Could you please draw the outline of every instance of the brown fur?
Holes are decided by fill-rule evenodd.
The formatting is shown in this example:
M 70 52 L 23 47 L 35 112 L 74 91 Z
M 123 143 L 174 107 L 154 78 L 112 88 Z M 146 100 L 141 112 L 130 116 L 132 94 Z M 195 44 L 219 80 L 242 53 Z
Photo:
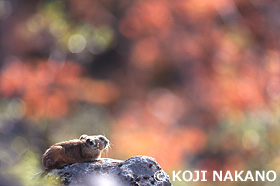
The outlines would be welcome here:
M 57 168 L 61 168 L 66 165 L 75 163 L 92 161 L 98 159 L 101 155 L 102 151 L 107 148 L 109 144 L 109 140 L 105 137 L 101 135 L 93 136 L 82 135 L 78 141 L 78 139 L 57 143 L 53 145 L 48 149 L 46 151 L 43 155 L 42 157 L 42 161 L 44 166 L 49 169 Z

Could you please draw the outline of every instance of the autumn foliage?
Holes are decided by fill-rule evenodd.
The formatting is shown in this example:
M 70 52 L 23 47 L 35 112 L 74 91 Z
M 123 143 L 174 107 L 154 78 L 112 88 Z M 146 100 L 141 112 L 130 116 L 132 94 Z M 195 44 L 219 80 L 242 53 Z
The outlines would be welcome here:
M 26 64 L 18 61 L 13 61 L 5 67 L 1 75 L 0 80 L 1 80 L 0 85 L 2 95 L 6 97 L 13 96 L 18 96 L 22 98 L 22 107 L 24 108 L 26 117 L 34 119 L 39 119 L 43 117 L 47 117 L 53 119 L 66 116 L 74 103 L 85 101 L 94 104 L 108 104 L 116 100 L 119 96 L 119 92 L 118 88 L 108 81 L 96 80 L 90 79 L 82 76 L 82 70 L 80 66 L 71 62 L 65 62 L 65 64 L 61 64 L 50 61 L 49 62 L 43 61 L 38 62 L 36 65 L 27 63 Z
M 37 8 L 28 3 L 20 3 L 24 8 L 33 7 L 32 12 L 22 9 L 10 18 L 14 20 L 9 27 L 0 29 L 7 35 L 2 42 L 5 49 L 0 76 L 0 95 L 5 99 L 19 98 L 24 112 L 22 119 L 37 123 L 43 118 L 47 118 L 54 122 L 62 118 L 70 118 L 84 108 L 83 102 L 104 112 L 110 117 L 109 135 L 113 145 L 110 155 L 117 158 L 124 158 L 136 155 L 147 155 L 155 157 L 164 169 L 170 170 L 182 168 L 216 170 L 250 169 L 254 164 L 256 168 L 275 168 L 275 162 L 279 162 L 278 154 L 279 148 L 278 125 L 280 93 L 280 35 L 279 24 L 280 10 L 279 1 L 229 0 L 126 0 L 122 1 L 108 0 L 72 0 L 68 1 L 39 1 Z M 46 135 L 50 134 L 51 128 L 46 128 Z M 96 132 L 94 123 L 90 132 Z M 83 124 L 76 125 L 83 129 Z

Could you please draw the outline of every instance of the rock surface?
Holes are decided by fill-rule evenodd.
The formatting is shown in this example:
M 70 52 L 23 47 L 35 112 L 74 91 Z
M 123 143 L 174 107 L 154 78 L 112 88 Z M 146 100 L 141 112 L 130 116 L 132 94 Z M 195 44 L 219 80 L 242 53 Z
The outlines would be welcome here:
M 145 156 L 136 156 L 128 159 L 124 161 L 112 159 L 105 158 L 91 162 L 77 163 L 70 165 L 65 166 L 64 168 L 60 169 L 47 170 L 40 174 L 41 182 L 48 182 L 49 185 L 53 185 L 76 186 L 80 185 L 87 186 L 151 186 L 168 186 L 172 185 L 169 177 L 161 168 L 154 158 L 149 157 Z

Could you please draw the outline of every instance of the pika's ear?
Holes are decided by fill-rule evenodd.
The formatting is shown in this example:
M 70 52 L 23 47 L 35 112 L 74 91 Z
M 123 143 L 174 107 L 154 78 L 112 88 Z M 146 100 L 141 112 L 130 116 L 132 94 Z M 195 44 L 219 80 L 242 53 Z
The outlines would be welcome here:
M 84 134 L 80 136 L 80 140 L 84 140 L 88 137 L 86 136 L 88 135 Z

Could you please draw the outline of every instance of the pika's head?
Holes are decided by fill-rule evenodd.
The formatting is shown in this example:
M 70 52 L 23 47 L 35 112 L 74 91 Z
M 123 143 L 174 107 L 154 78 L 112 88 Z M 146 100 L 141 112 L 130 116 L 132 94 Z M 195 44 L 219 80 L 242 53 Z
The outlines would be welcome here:
M 101 150 L 101 151 L 108 148 L 109 146 L 109 141 L 105 136 L 101 135 L 87 136 L 89 135 L 83 134 L 80 138 L 81 142 L 83 140 L 87 143 L 85 143 L 87 147 Z

